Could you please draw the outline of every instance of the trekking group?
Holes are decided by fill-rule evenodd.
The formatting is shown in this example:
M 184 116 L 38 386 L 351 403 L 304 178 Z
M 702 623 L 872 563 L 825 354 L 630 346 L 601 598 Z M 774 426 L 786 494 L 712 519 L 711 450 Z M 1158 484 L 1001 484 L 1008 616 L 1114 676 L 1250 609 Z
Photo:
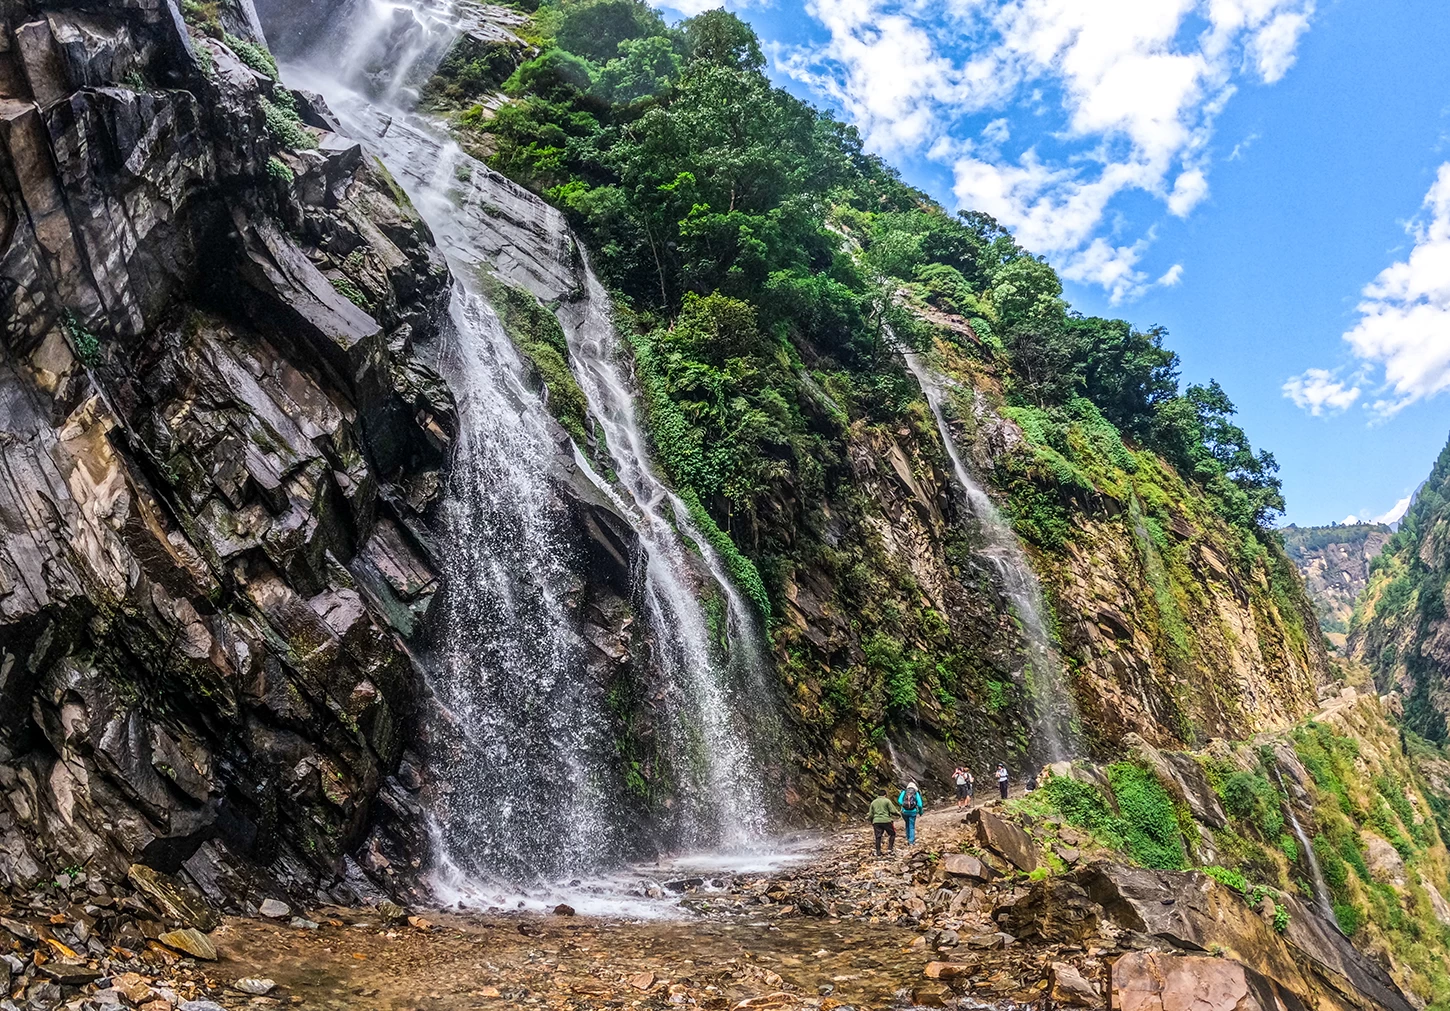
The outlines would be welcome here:
M 868 815 L 873 826 L 875 852 L 878 857 L 882 855 L 882 843 L 885 839 L 888 844 L 887 852 L 894 852 L 896 837 L 895 819 L 900 818 L 904 821 L 907 845 L 916 845 L 916 820 L 924 812 L 925 802 L 923 795 L 915 782 L 909 782 L 894 801 L 886 794 L 879 795 L 869 804 Z M 952 780 L 956 788 L 956 808 L 963 809 L 970 807 L 974 799 L 975 779 L 970 767 L 963 764 L 953 769 Z M 1009 775 L 1005 764 L 999 763 L 995 771 L 1001 798 L 1007 800 L 1009 789 Z

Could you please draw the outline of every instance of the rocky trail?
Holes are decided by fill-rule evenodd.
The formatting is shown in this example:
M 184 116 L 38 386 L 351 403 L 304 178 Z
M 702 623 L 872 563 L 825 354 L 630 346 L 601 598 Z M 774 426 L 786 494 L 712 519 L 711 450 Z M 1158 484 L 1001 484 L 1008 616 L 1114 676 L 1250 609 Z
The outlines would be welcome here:
M 636 899 L 653 900 L 650 917 L 634 919 L 580 916 L 563 903 L 550 912 L 489 909 L 408 910 L 388 902 L 369 908 L 294 909 L 269 899 L 250 917 L 220 917 L 202 898 L 156 872 L 134 867 L 126 895 L 76 876 L 12 902 L 0 918 L 0 936 L 10 948 L 0 967 L 10 998 L 0 1008 L 138 1008 L 148 1011 L 296 1008 L 442 1011 L 488 1007 L 781 1009 L 914 1008 L 1023 1009 L 1134 1007 L 1149 1011 L 1189 1006 L 1271 1011 L 1306 1007 L 1410 1009 L 1381 969 L 1291 897 L 1291 930 L 1275 931 L 1272 905 L 1257 911 L 1205 874 L 1135 869 L 1105 860 L 1065 825 L 1033 824 L 994 799 L 966 813 L 947 807 L 920 819 L 917 845 L 877 858 L 865 825 L 825 834 L 810 857 L 776 873 L 651 879 L 643 867 Z M 1069 869 L 1043 878 L 1046 856 L 1030 829 L 1051 832 L 1054 863 Z
M 857 827 L 830 833 L 808 859 L 774 876 L 708 876 L 642 882 L 640 898 L 657 896 L 653 918 L 628 920 L 578 916 L 566 905 L 550 913 L 487 911 L 408 911 L 386 903 L 377 908 L 292 910 L 274 899 L 250 918 L 216 919 L 202 901 L 152 874 L 138 879 L 136 893 L 119 898 L 81 880 L 13 905 L 0 924 L 12 953 L 4 958 L 16 1006 L 135 1007 L 155 1011 L 266 1007 L 440 1009 L 499 1006 L 768 1008 L 999 1007 L 1039 1006 L 1054 983 L 1059 999 L 1075 1006 L 1096 1006 L 1102 950 L 1081 945 L 1019 944 L 992 924 L 993 908 L 1024 893 L 1023 882 L 992 870 L 1014 871 L 1009 858 L 1036 861 L 1024 839 L 987 814 L 998 835 L 991 850 L 974 847 L 983 816 L 969 823 L 952 807 L 922 817 L 917 845 L 878 859 L 872 853 L 869 829 Z

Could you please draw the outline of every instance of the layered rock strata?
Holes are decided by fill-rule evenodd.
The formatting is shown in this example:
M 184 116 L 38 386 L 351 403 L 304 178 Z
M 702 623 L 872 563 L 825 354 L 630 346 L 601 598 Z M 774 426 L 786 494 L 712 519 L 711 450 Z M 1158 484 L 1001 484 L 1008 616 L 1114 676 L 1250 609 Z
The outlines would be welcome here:
M 412 648 L 439 582 L 428 524 L 457 422 L 450 393 L 433 368 L 436 313 L 449 285 L 426 228 L 382 168 L 329 128 L 325 108 L 274 79 L 248 1 L 179 8 L 175 0 L 125 3 L 0 2 L 0 572 L 0 885 L 21 886 L 70 866 L 117 881 L 135 861 L 178 874 L 228 906 L 261 898 L 246 876 L 256 871 L 290 889 L 353 899 L 394 883 L 419 857 L 418 759 L 406 752 L 419 692 Z

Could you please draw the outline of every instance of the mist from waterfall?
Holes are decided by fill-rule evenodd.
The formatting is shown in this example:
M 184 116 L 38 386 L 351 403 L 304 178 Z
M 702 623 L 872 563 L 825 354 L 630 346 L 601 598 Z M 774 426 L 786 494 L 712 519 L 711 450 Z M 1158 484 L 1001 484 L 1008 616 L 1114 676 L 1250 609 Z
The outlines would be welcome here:
M 411 110 L 418 78 L 441 61 L 458 28 L 440 13 L 451 3 L 360 1 L 349 32 L 331 40 L 315 61 L 287 66 L 288 79 L 323 93 L 347 131 L 379 156 L 427 222 L 456 279 L 450 314 L 455 347 L 448 370 L 458 394 L 462 429 L 448 497 L 443 642 L 429 675 L 442 726 L 432 729 L 438 883 L 444 896 L 463 895 L 478 880 L 528 881 L 586 872 L 625 858 L 632 843 L 626 789 L 618 774 L 609 702 L 584 669 L 585 645 L 570 605 L 580 588 L 567 537 L 568 512 L 555 487 L 563 438 L 486 295 L 493 277 L 527 289 L 556 311 L 568 341 L 571 367 L 585 395 L 602 460 L 575 449 L 575 465 L 632 525 L 639 542 L 636 599 L 649 630 L 634 660 L 654 665 L 650 680 L 665 718 L 658 729 L 677 804 L 663 817 L 667 843 L 683 847 L 748 847 L 762 839 L 769 802 L 767 775 L 777 722 L 761 625 L 683 501 L 665 485 L 651 463 L 610 301 L 558 211 L 465 154 L 438 125 Z M 392 52 L 396 75 L 388 78 L 377 69 L 379 54 Z
M 1040 583 L 1014 531 L 966 465 L 957 446 L 947 416 L 947 392 L 942 379 L 917 351 L 905 351 L 905 361 L 924 393 L 955 476 L 983 539 L 975 554 L 987 560 L 996 573 L 998 584 L 1020 626 L 1027 658 L 1026 679 L 1032 706 L 1032 723 L 1036 754 L 1049 763 L 1071 758 L 1077 705 L 1064 678 L 1063 667 L 1044 618 L 1044 601 Z

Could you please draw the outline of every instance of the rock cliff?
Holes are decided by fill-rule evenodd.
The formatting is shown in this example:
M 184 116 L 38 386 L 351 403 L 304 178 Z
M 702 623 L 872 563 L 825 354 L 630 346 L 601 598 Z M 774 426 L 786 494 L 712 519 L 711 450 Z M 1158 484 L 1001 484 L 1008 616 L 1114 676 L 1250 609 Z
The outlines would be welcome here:
M 1357 524 L 1299 528 L 1291 525 L 1283 530 L 1286 552 L 1301 572 L 1327 639 L 1340 649 L 1344 648 L 1356 601 L 1369 583 L 1371 563 L 1378 557 L 1392 536 L 1390 528 L 1381 524 Z
M 1369 666 L 1379 690 L 1392 693 L 1410 729 L 1436 742 L 1446 742 L 1450 703 L 1446 677 L 1450 675 L 1450 613 L 1447 609 L 1445 591 L 1450 574 L 1450 448 L 1446 447 L 1380 556 L 1371 564 L 1369 584 L 1358 601 L 1348 633 L 1349 656 Z
M 136 861 L 188 876 L 214 899 L 236 906 L 255 899 L 249 867 L 294 891 L 357 897 L 418 857 L 417 758 L 406 751 L 418 698 L 410 644 L 438 586 L 435 547 L 426 530 L 457 419 L 449 391 L 425 360 L 448 277 L 427 230 L 380 166 L 335 131 L 313 98 L 280 85 L 248 3 L 72 3 L 0 2 L 0 686 L 0 885 L 23 886 L 70 866 L 114 882 Z

